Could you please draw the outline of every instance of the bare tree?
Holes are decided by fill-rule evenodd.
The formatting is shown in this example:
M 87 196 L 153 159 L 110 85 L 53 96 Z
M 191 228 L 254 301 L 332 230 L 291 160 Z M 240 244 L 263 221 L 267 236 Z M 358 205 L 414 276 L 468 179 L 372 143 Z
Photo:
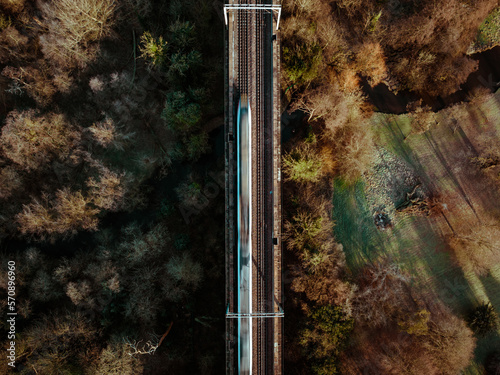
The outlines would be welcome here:
M 64 66 L 70 66 L 74 64 L 85 65 L 93 58 L 98 49 L 95 43 L 104 37 L 109 35 L 118 4 L 117 0 L 55 0 L 50 2 L 40 3 L 40 7 L 46 19 L 47 31 L 45 35 L 40 36 L 40 44 L 45 55 L 57 65 Z
M 52 203 L 42 202 L 35 200 L 31 203 L 23 206 L 23 211 L 16 216 L 17 222 L 19 223 L 21 233 L 33 235 L 40 238 L 50 237 L 50 238 L 71 236 L 81 229 L 90 230 L 96 230 L 98 222 L 97 214 L 101 211 L 91 206 L 88 198 L 84 197 L 80 191 L 73 192 L 67 189 L 57 191 L 55 202 Z
M 457 261 L 465 270 L 474 272 L 480 275 L 484 275 L 488 273 L 490 269 L 494 267 L 500 263 L 500 227 L 495 225 L 477 225 L 472 231 L 464 233 L 459 233 L 448 238 L 448 242 L 455 254 Z
M 108 345 L 100 354 L 96 368 L 94 373 L 104 375 L 133 375 L 142 373 L 143 367 L 139 360 L 134 356 L 129 355 L 130 346 L 124 342 L 115 339 L 110 343 Z
M 147 354 L 152 355 L 155 353 L 160 344 L 160 338 L 155 334 L 150 334 L 151 339 L 142 344 L 143 340 L 132 340 L 127 337 L 123 339 L 124 344 L 129 347 L 128 355 L 130 356 Z
M 0 144 L 6 156 L 22 168 L 29 171 L 40 168 L 54 159 L 66 157 L 79 140 L 79 134 L 65 119 L 63 115 L 59 114 L 51 113 L 44 115 L 39 115 L 35 110 L 31 109 L 23 112 L 14 111 L 9 114 L 6 121 L 6 125 L 2 129 L 2 133 L 0 137 Z
M 337 160 L 338 167 L 342 176 L 348 181 L 354 181 L 368 169 L 372 164 L 374 151 L 375 151 L 371 133 L 367 123 L 355 125 L 347 125 L 338 129 L 332 136 L 332 142 L 334 142 L 334 154 Z
M 354 314 L 360 321 L 371 326 L 382 326 L 386 325 L 394 314 L 405 307 L 409 302 L 406 286 L 409 279 L 396 264 L 388 264 L 386 265 L 379 265 L 367 268 L 364 272 L 362 278 L 359 283 L 360 288 L 353 303 L 354 307 Z

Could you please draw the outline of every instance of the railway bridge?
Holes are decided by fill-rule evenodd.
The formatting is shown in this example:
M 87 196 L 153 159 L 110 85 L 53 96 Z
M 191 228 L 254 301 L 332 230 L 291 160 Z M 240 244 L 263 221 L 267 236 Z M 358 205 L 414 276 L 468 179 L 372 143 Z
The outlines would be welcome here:
M 280 75 L 280 47 L 279 24 L 281 13 L 280 0 L 232 0 L 224 6 L 225 28 L 225 119 L 226 247 L 226 374 L 282 374 L 282 334 L 283 324 L 281 262 L 281 182 Z

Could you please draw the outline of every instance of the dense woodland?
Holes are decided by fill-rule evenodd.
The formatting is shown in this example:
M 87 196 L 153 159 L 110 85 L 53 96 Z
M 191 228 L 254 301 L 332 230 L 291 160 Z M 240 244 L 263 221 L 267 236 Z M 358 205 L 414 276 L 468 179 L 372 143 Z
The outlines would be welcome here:
M 224 367 L 224 247 L 223 158 L 217 152 L 208 132 L 223 121 L 223 24 L 211 1 L 85 0 L 26 1 L 5 0 L 0 1 L 0 115 L 2 125 L 0 139 L 0 232 L 2 268 L 10 259 L 16 261 L 17 311 L 17 374 L 109 374 L 220 373 Z M 1 272 L 1 316 L 7 312 L 7 272 Z M 11 371 L 2 355 L 0 373 Z M 7 337 L 7 321 L 1 319 L 2 337 Z
M 222 2 L 135 0 L 0 0 L 0 255 L 3 267 L 11 260 L 16 261 L 17 313 L 16 338 L 17 374 L 219 374 L 224 373 L 224 214 L 222 132 L 224 91 Z M 495 84 L 463 89 L 480 64 L 473 54 L 498 44 L 500 20 L 497 0 L 336 0 L 285 0 L 281 34 L 283 109 L 300 114 L 304 121 L 294 125 L 295 135 L 283 145 L 285 265 L 285 374 L 458 374 L 472 362 L 479 340 L 497 329 L 496 308 L 489 303 L 471 304 L 468 314 L 458 313 L 453 306 L 418 287 L 410 274 L 389 256 L 353 271 L 346 256 L 351 246 L 337 234 L 342 220 L 334 215 L 338 187 L 349 190 L 373 173 L 375 160 L 382 151 L 370 120 L 378 110 L 367 93 L 382 87 L 400 99 L 411 128 L 407 136 L 425 134 L 438 124 L 435 102 L 445 117 L 464 118 L 464 104 L 477 106 L 492 98 Z M 441 237 L 458 267 L 482 278 L 499 262 L 500 213 L 493 212 L 478 225 L 455 226 Z M 433 220 L 444 216 L 444 197 L 428 183 L 401 194 L 406 197 L 390 214 L 426 216 Z M 476 154 L 466 160 L 469 170 L 498 197 L 500 158 L 497 138 L 484 136 Z M 488 374 L 499 373 L 500 349 L 493 346 L 480 366 Z M 7 316 L 7 273 L 0 272 L 0 311 Z M 385 212 L 369 224 L 390 231 L 392 223 Z M 2 356 L 0 373 L 13 373 Z M 8 323 L 1 320 L 2 338 L 7 335 Z M 478 113 L 491 123 L 499 121 Z

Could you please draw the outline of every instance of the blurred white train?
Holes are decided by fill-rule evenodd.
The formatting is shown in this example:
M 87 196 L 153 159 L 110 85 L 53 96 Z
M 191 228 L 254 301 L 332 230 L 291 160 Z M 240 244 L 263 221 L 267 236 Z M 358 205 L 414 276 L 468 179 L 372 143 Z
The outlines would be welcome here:
M 242 95 L 238 106 L 237 121 L 237 205 L 237 274 L 238 314 L 251 314 L 252 310 L 252 243 L 251 239 L 252 229 L 252 166 L 251 111 L 247 95 Z M 252 320 L 249 315 L 238 316 L 238 373 L 245 375 L 252 373 Z

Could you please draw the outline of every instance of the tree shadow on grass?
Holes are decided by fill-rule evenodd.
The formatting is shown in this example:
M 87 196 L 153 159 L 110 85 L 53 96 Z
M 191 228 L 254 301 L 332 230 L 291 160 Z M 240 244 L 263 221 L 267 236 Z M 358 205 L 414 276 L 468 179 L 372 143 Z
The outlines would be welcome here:
M 367 263 L 371 263 L 374 258 L 374 252 L 382 246 L 380 236 L 377 230 L 367 204 L 364 191 L 365 183 L 359 180 L 351 185 L 340 179 L 334 179 L 333 202 L 333 218 L 335 223 L 334 232 L 336 240 L 343 245 L 346 258 L 349 268 L 354 272 L 361 266 Z
M 475 352 L 475 358 L 478 363 L 483 363 L 488 355 L 496 349 L 500 348 L 500 336 L 497 329 L 497 331 L 491 332 L 483 337 L 478 337 L 477 346 Z M 485 290 L 491 304 L 497 313 L 500 313 L 500 283 L 497 279 L 490 275 L 480 277 L 481 282 Z M 470 309 L 476 306 L 471 304 Z
M 423 183 L 429 191 L 435 191 L 437 190 L 433 179 L 429 177 L 418 157 L 406 140 L 408 135 L 405 135 L 403 128 L 404 124 L 400 123 L 393 115 L 389 118 L 385 118 L 380 124 L 383 126 L 382 130 L 386 138 L 386 143 L 394 154 L 403 159 L 408 165 L 412 167 Z

